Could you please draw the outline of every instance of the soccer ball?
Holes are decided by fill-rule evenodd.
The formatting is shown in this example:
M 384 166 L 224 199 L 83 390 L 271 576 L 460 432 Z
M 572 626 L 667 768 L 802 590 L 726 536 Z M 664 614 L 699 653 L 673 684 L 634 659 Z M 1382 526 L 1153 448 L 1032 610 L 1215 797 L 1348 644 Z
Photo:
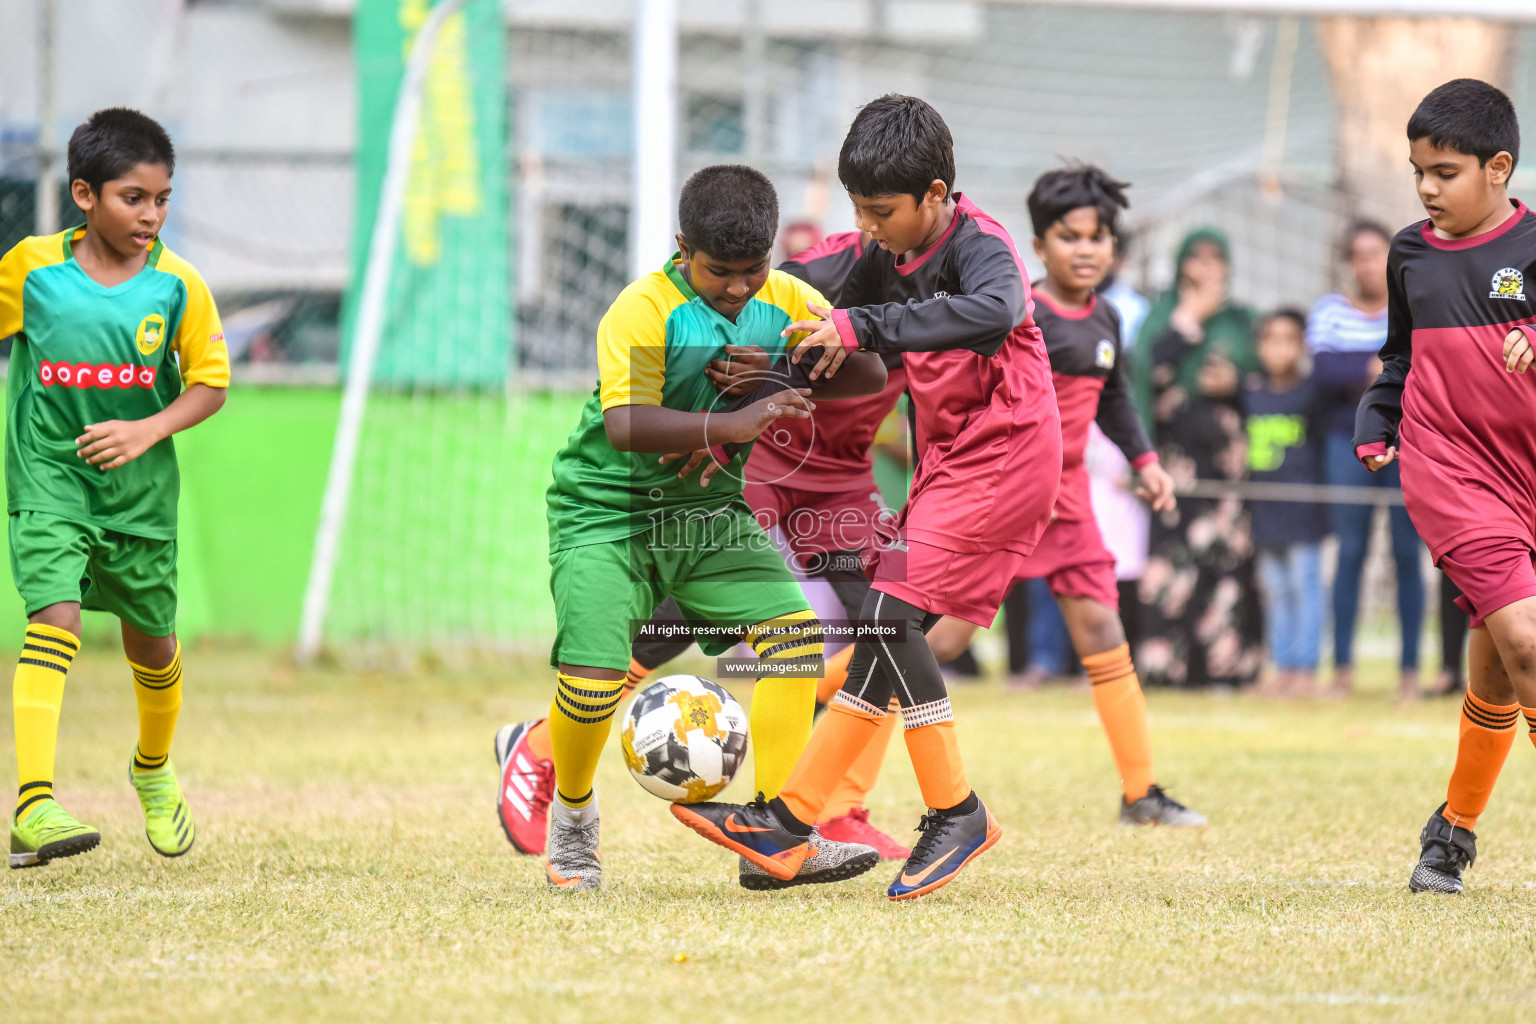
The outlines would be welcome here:
M 671 802 L 694 803 L 711 799 L 729 784 L 745 760 L 748 743 L 747 717 L 739 703 L 718 683 L 693 675 L 671 675 L 651 683 L 637 694 L 629 706 L 621 738 L 624 760 L 634 778 L 647 791 Z

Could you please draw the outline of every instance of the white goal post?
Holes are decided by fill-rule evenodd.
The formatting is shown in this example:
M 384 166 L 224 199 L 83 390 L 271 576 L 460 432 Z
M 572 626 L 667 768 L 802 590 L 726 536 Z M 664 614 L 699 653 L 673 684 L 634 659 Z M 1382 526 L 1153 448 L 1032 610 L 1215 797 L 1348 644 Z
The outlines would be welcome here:
M 414 39 L 398 93 L 390 133 L 386 167 L 366 264 L 341 406 L 302 609 L 296 656 L 299 664 L 310 664 L 321 649 L 328 604 L 334 579 L 341 535 L 348 511 L 358 447 L 374 365 L 384 325 L 386 296 L 393 268 L 402 209 L 411 166 L 411 156 L 419 128 L 423 85 L 439 32 L 446 20 L 464 6 L 468 0 L 442 0 L 433 6 Z

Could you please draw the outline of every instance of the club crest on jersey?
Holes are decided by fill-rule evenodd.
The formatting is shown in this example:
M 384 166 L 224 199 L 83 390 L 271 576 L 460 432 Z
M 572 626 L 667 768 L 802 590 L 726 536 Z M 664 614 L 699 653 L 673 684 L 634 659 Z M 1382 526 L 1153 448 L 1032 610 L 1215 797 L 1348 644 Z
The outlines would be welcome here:
M 1523 288 L 1523 274 L 1519 269 L 1507 267 L 1497 271 L 1493 277 L 1490 298 L 1507 299 L 1522 301 L 1526 298 Z
M 1102 369 L 1112 369 L 1115 362 L 1115 352 L 1113 343 L 1107 339 L 1102 339 L 1096 344 L 1095 355 L 1095 366 Z
M 146 355 L 151 354 L 157 350 L 162 343 L 165 329 L 165 320 L 158 314 L 150 314 L 142 319 L 137 329 L 136 343 L 140 352 Z

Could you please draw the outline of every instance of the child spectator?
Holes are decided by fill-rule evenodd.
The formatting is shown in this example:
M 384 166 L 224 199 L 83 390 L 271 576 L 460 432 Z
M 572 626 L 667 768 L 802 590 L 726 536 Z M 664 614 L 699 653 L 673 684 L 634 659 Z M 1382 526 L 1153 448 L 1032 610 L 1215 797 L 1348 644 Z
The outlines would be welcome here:
M 1268 694 L 1305 697 L 1315 691 L 1323 618 L 1323 591 L 1321 579 L 1321 540 L 1328 533 L 1325 507 L 1312 502 L 1258 500 L 1250 503 L 1252 526 L 1264 596 L 1268 650 L 1277 674 L 1261 688 Z M 1251 377 L 1244 390 L 1250 478 L 1261 483 L 1320 484 L 1323 470 L 1324 404 L 1306 361 L 1306 317 L 1295 309 L 1281 309 L 1262 320 L 1257 337 L 1257 354 L 1263 374 Z

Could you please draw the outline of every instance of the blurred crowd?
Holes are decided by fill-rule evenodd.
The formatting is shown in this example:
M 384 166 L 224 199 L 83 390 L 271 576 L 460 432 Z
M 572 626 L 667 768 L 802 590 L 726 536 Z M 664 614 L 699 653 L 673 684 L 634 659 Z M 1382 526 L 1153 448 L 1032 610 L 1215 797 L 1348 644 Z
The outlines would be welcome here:
M 1399 696 L 1461 693 L 1468 622 L 1448 579 L 1439 579 L 1441 669 L 1434 680 L 1420 680 L 1420 641 L 1426 602 L 1422 544 L 1402 504 L 1391 502 L 1400 485 L 1397 465 L 1372 475 L 1355 459 L 1352 442 L 1356 404 L 1381 367 L 1377 355 L 1387 331 L 1387 258 L 1392 232 L 1366 220 L 1349 226 L 1337 249 L 1344 289 L 1318 297 L 1309 309 L 1256 310 L 1231 291 L 1231 249 L 1223 233 L 1207 227 L 1188 233 L 1177 251 L 1175 284 L 1157 296 L 1143 296 L 1118 274 L 1130 239 L 1121 238 L 1116 266 L 1099 291 L 1121 314 L 1124 346 L 1138 402 L 1164 466 L 1184 491 L 1198 482 L 1271 484 L 1263 498 L 1185 493 L 1174 511 L 1153 515 L 1135 495 L 1132 470 L 1115 446 L 1095 429 L 1087 453 L 1096 518 L 1117 564 L 1123 619 L 1146 685 L 1244 688 L 1274 696 L 1349 695 L 1353 690 L 1362 585 L 1379 506 L 1342 502 L 1319 484 L 1382 490 L 1395 577 Z M 1020 583 L 1004 604 L 1010 684 L 1024 689 L 1079 672 L 1059 609 L 1042 579 Z M 812 224 L 796 223 L 783 232 L 786 256 L 815 242 L 820 235 Z M 956 677 L 980 672 L 969 651 L 945 667 Z M 1320 680 L 1325 639 L 1331 639 L 1331 673 Z

